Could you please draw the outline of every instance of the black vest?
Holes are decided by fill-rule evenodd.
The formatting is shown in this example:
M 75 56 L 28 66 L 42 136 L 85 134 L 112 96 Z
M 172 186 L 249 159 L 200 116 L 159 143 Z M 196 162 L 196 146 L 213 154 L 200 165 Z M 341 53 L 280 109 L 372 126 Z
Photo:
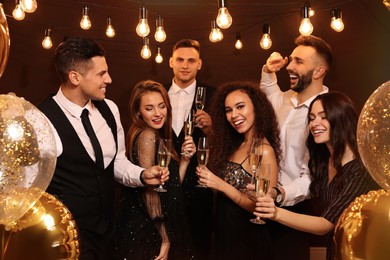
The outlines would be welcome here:
M 114 185 L 115 183 L 113 174 L 115 155 L 109 166 L 104 169 L 98 167 L 88 154 L 76 132 L 64 113 L 51 96 L 41 103 L 38 107 L 49 119 L 56 129 L 62 142 L 63 150 L 62 154 L 58 157 L 55 172 L 47 191 L 49 193 L 53 194 L 65 204 L 71 212 L 79 229 L 83 229 L 95 232 L 102 235 L 108 228 L 112 228 L 114 217 Z M 117 147 L 117 132 L 115 119 L 107 104 L 103 101 L 93 101 L 94 104 L 107 122 L 113 134 Z

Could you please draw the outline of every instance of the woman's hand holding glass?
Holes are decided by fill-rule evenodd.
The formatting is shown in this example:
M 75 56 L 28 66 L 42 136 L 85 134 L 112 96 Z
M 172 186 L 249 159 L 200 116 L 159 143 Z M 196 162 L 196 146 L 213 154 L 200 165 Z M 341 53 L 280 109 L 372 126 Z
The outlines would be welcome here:
M 164 169 L 167 169 L 169 165 L 171 157 L 172 145 L 172 141 L 169 139 L 160 139 L 159 141 L 159 145 L 158 149 L 157 158 L 159 166 Z M 164 192 L 168 191 L 164 188 L 163 187 L 163 181 L 162 184 L 158 185 L 160 186 L 154 189 L 154 190 L 158 192 Z
M 186 135 L 183 142 L 181 150 L 182 157 L 185 161 L 189 161 L 193 156 L 196 152 L 196 147 L 192 136 L 188 135 Z
M 270 165 L 266 164 L 258 170 L 256 178 L 255 188 L 256 190 L 256 197 L 264 197 L 267 193 L 269 188 L 270 180 Z M 249 220 L 253 223 L 258 224 L 265 224 L 265 223 L 261 218 L 257 216 L 256 218 Z
M 209 154 L 209 150 L 208 139 L 205 137 L 200 137 L 198 141 L 198 147 L 197 154 L 198 166 L 201 168 L 205 168 L 208 162 Z M 206 186 L 199 184 L 200 185 L 196 185 L 196 187 L 202 187 L 204 188 L 208 186 Z
M 258 218 L 264 218 L 271 219 L 273 220 L 277 218 L 277 213 L 279 209 L 274 203 L 274 199 L 270 197 L 269 193 L 268 195 L 261 197 L 262 196 L 257 197 L 256 201 L 256 205 L 254 215 Z

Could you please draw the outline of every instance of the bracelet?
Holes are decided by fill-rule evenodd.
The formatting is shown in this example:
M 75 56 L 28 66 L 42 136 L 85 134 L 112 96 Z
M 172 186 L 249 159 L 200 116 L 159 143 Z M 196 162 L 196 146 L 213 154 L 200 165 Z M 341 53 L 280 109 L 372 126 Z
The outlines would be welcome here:
M 140 180 L 141 182 L 144 186 L 148 184 L 144 181 L 142 177 L 145 170 L 142 170 L 140 174 Z

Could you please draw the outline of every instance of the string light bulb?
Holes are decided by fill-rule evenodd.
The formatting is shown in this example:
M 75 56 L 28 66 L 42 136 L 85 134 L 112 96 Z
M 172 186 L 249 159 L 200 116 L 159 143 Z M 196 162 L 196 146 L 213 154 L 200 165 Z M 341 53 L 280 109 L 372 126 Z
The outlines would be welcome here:
M 14 18 L 14 19 L 19 21 L 24 19 L 25 17 L 25 13 L 21 6 L 20 1 L 21 0 L 16 0 L 16 4 L 14 9 L 12 13 L 12 14 Z
M 107 37 L 112 38 L 115 36 L 115 30 L 113 26 L 112 25 L 112 20 L 109 16 L 109 18 L 107 18 L 107 22 L 106 35 Z
M 217 17 L 216 22 L 219 28 L 224 29 L 226 29 L 230 27 L 232 23 L 232 17 L 229 12 L 227 8 L 227 5 L 226 0 L 219 0 L 219 8 Z
M 139 22 L 137 25 L 136 29 L 136 33 L 141 37 L 146 37 L 150 32 L 150 28 L 148 24 L 147 15 L 147 10 L 145 6 L 143 5 L 142 5 L 139 10 Z
M 220 28 L 217 27 L 216 20 L 212 20 L 211 23 L 211 31 L 209 35 L 209 40 L 214 43 L 217 42 L 221 41 L 223 39 L 223 35 L 220 29 Z
M 149 59 L 151 56 L 151 52 L 149 46 L 149 41 L 148 37 L 143 37 L 143 41 L 142 45 L 143 44 L 140 54 L 143 59 Z
M 383 4 L 386 6 L 389 11 L 390 11 L 390 0 L 383 0 Z
M 91 22 L 89 16 L 89 9 L 87 5 L 86 4 L 83 8 L 82 13 L 82 18 L 80 22 L 80 27 L 85 30 L 87 30 L 91 28 Z
M 337 32 L 341 32 L 344 28 L 344 24 L 342 20 L 342 13 L 340 9 L 332 9 L 331 12 L 331 21 L 330 25 L 333 30 Z
M 45 31 L 45 36 L 42 42 L 42 47 L 46 49 L 50 49 L 53 45 L 51 37 L 51 29 L 49 28 L 48 27 Z
M 241 40 L 241 36 L 240 33 L 237 33 L 236 36 L 235 48 L 239 50 L 243 48 L 243 44 Z
M 37 8 L 37 4 L 36 0 L 21 0 L 20 3 L 23 10 L 27 13 L 33 13 Z
M 156 20 L 156 31 L 154 35 L 156 41 L 159 42 L 164 42 L 166 38 L 166 34 L 163 25 L 163 18 L 160 16 L 158 16 Z
M 262 49 L 269 49 L 272 45 L 272 41 L 270 35 L 270 26 L 268 24 L 264 24 L 263 27 L 263 33 L 262 37 L 260 41 L 260 45 Z
M 313 30 L 314 29 L 312 24 L 309 18 L 309 8 L 306 4 L 303 8 L 303 18 L 301 21 L 301 23 L 299 29 L 300 34 L 304 36 L 308 36 L 308 35 L 312 34 Z
M 160 64 L 161 63 L 163 62 L 163 56 L 161 54 L 161 49 L 159 46 L 157 49 L 157 53 L 155 58 L 155 62 Z

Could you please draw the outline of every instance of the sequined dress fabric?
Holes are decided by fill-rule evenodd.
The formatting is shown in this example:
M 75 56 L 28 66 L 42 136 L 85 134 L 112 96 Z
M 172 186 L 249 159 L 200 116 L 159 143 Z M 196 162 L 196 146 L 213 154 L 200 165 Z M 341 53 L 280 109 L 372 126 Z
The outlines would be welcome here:
M 153 191 L 154 187 L 150 186 L 136 188 L 124 187 L 121 192 L 120 200 L 121 208 L 118 219 L 118 236 L 116 240 L 116 250 L 115 255 L 116 259 L 143 259 L 147 260 L 154 259 L 159 254 L 162 238 L 160 234 L 162 225 L 170 241 L 169 259 L 193 259 L 191 243 L 188 233 L 188 228 L 186 219 L 183 208 L 183 198 L 179 175 L 179 167 L 178 162 L 171 160 L 169 165 L 170 175 L 169 179 L 164 185 L 168 192 L 160 193 Z M 133 152 L 134 163 L 138 164 L 139 159 L 137 149 L 134 147 Z M 139 134 L 134 142 L 137 144 L 139 138 Z M 156 141 L 147 145 L 156 145 Z
M 267 225 L 257 225 L 250 222 L 250 219 L 255 217 L 252 213 L 245 210 L 240 207 L 222 193 L 218 192 L 217 196 L 215 246 L 214 251 L 214 259 L 250 259 L 256 260 L 261 259 L 273 259 L 270 252 L 271 242 Z M 227 161 L 220 173 L 220 177 L 237 189 L 245 188 L 246 184 L 250 182 L 251 175 L 243 169 L 241 164 Z

